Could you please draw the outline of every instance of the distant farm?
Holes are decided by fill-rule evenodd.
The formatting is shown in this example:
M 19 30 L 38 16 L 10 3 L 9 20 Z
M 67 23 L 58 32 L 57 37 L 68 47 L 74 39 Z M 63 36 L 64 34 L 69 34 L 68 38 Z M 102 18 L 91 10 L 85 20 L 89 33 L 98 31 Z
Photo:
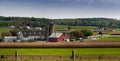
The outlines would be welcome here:
M 14 61 L 12 60 L 25 61 L 32 61 L 37 60 L 35 61 L 45 60 L 50 61 L 48 60 L 55 61 L 53 60 L 62 61 L 66 60 L 68 61 L 72 60 L 81 61 L 87 60 L 85 61 L 99 61 L 101 60 L 106 61 L 104 60 L 109 61 L 109 60 L 114 61 L 114 60 L 119 61 L 120 59 L 120 30 L 118 26 L 116 25 L 109 25 L 110 21 L 115 20 L 113 19 L 106 19 L 102 18 L 105 20 L 100 19 L 100 23 L 99 20 L 94 18 L 96 20 L 86 19 L 53 19 L 53 20 L 42 18 L 43 19 L 35 18 L 21 18 L 24 19 L 33 19 L 31 20 L 25 20 L 27 21 L 21 20 L 23 21 L 17 20 L 19 21 L 13 20 L 10 21 L 6 24 L 1 24 L 0 33 L 1 37 L 0 38 L 0 60 L 9 60 Z M 4 23 L 4 21 L 0 22 L 0 23 Z M 114 22 L 118 22 L 119 24 L 119 20 Z M 105 24 L 103 23 L 107 23 L 107 25 Z M 103 21 L 106 20 L 105 22 Z

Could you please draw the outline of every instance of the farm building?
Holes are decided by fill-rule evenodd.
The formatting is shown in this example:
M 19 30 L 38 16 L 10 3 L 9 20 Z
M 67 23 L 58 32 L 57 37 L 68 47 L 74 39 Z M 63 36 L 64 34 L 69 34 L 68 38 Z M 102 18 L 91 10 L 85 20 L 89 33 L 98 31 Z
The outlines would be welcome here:
M 5 36 L 4 39 L 5 42 L 16 42 L 17 41 L 17 37 L 15 36 Z
M 104 28 L 95 28 L 94 27 L 93 32 L 103 32 L 104 30 Z
M 65 41 L 69 41 L 69 37 L 64 35 L 63 33 L 52 33 L 49 37 L 49 41 L 52 42 L 61 42 L 67 40 Z
M 43 31 L 36 30 L 34 31 L 30 30 L 32 31 L 28 30 L 30 31 L 22 31 L 18 33 L 18 39 L 23 40 L 21 41 L 34 40 L 41 40 L 45 39 L 45 32 Z
M 42 30 L 42 28 L 40 27 L 35 27 L 35 30 Z

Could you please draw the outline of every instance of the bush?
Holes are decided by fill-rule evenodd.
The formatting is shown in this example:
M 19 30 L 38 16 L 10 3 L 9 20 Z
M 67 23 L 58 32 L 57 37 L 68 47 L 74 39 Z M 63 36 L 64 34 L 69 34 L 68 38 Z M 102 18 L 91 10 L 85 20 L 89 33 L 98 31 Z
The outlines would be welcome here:
M 2 55 L 1 54 L 0 59 L 5 59 L 5 57 L 6 56 Z
M 0 42 L 4 42 L 5 41 L 1 38 L 0 37 Z
M 26 42 L 36 42 L 36 40 L 33 40 L 31 39 Z

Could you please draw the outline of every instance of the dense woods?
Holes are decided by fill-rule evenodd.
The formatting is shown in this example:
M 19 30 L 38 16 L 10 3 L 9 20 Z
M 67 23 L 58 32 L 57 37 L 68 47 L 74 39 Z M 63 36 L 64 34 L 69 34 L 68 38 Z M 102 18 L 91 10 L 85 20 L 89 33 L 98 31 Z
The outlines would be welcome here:
M 3 27 L 14 25 L 17 26 L 25 26 L 23 25 L 27 26 L 31 26 L 35 27 L 38 26 L 42 26 L 40 27 L 47 25 L 49 23 L 51 22 L 49 21 L 53 21 L 55 24 L 59 25 L 63 25 L 76 26 L 91 26 L 104 27 L 119 28 L 120 26 L 120 21 L 115 19 L 107 18 L 83 18 L 69 19 L 53 19 L 41 18 L 27 17 L 6 17 L 0 16 L 0 26 Z

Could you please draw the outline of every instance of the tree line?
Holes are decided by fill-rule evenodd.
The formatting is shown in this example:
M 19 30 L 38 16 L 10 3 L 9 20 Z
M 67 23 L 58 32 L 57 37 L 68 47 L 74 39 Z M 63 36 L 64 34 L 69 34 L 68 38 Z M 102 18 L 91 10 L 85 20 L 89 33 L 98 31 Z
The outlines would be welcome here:
M 42 18 L 28 17 L 6 17 L 0 16 L 0 27 L 10 26 L 14 25 L 15 26 L 25 26 L 23 25 L 27 26 L 31 26 L 35 27 L 39 26 L 43 27 L 47 25 L 49 23 L 51 22 L 49 21 L 53 21 L 55 24 L 59 25 L 63 25 L 76 26 L 92 26 L 103 27 L 118 28 L 120 27 L 120 21 L 115 19 L 107 18 L 82 18 L 68 19 L 54 19 Z

